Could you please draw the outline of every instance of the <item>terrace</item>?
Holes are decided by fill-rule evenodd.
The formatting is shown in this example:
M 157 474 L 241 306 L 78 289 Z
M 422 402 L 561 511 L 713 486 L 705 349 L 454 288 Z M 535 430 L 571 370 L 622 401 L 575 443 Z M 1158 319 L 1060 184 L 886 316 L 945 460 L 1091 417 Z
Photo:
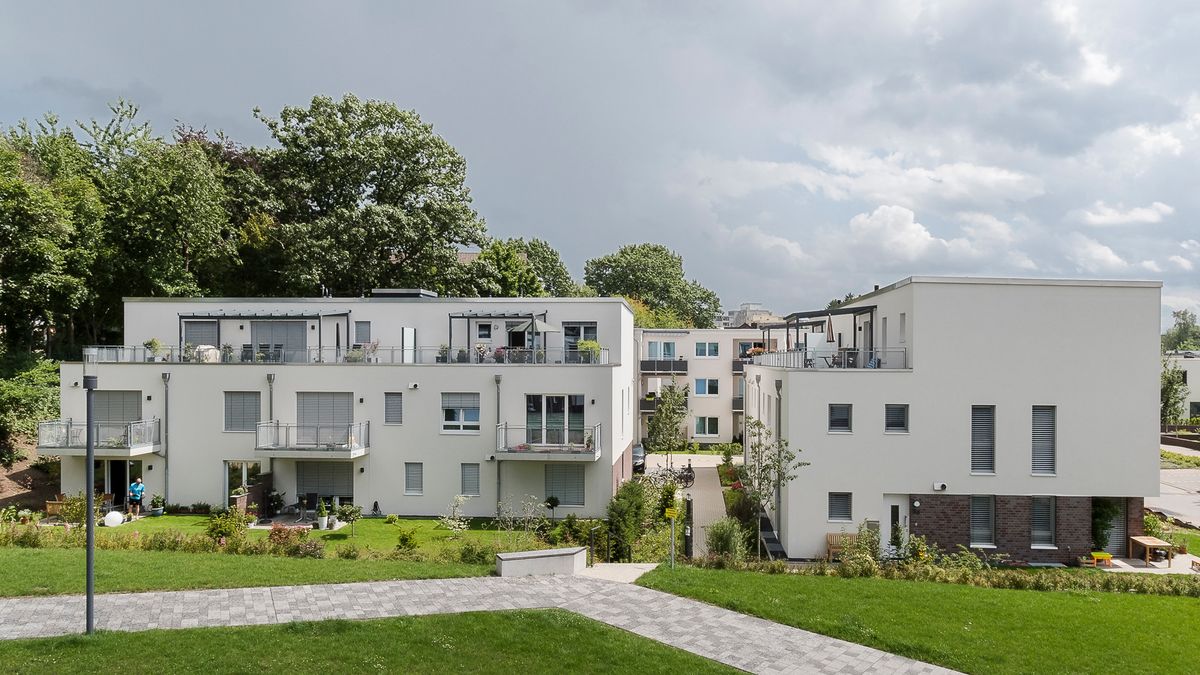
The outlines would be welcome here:
M 143 346 L 97 346 L 99 363 L 188 363 L 209 365 L 218 364 L 353 364 L 369 365 L 432 364 L 483 365 L 610 365 L 609 349 L 520 348 L 500 347 L 494 348 L 450 349 L 444 346 L 415 347 L 366 345 L 355 347 L 314 347 L 288 350 L 281 344 L 243 345 L 236 347 L 226 345 L 222 347 L 161 347 L 153 350 Z
M 130 457 L 154 453 L 161 442 L 161 426 L 159 418 L 126 422 L 120 421 L 93 422 L 94 445 L 97 455 L 108 457 Z M 38 453 L 64 456 L 82 456 L 86 454 L 86 422 L 69 419 L 60 419 L 38 423 Z
M 368 454 L 370 446 L 369 422 L 365 421 L 346 424 L 318 424 L 270 422 L 259 422 L 256 429 L 256 454 L 263 457 L 299 459 L 353 459 Z

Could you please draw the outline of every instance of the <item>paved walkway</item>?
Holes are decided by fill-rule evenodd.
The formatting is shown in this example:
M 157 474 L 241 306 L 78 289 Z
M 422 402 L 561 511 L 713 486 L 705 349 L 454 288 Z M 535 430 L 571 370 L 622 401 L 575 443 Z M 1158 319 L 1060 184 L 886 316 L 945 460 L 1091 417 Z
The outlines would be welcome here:
M 1200 527 L 1200 469 L 1161 469 L 1160 474 L 1160 496 L 1145 498 L 1145 506 L 1196 527 Z
M 97 627 L 102 630 L 135 631 L 151 629 L 264 624 L 331 619 L 364 619 L 411 615 L 544 608 L 561 608 L 740 669 L 758 673 L 943 673 L 945 669 L 888 653 L 726 610 L 712 605 L 632 585 L 591 578 L 553 577 L 447 579 L 281 587 L 98 595 L 96 601 Z M 0 599 L 0 638 L 7 639 L 71 634 L 83 631 L 84 599 L 82 595 Z
M 703 556 L 707 554 L 706 528 L 712 523 L 726 516 L 725 506 L 718 474 L 715 468 L 704 467 L 696 469 L 696 478 L 694 486 L 689 490 L 693 498 L 693 552 L 695 556 Z

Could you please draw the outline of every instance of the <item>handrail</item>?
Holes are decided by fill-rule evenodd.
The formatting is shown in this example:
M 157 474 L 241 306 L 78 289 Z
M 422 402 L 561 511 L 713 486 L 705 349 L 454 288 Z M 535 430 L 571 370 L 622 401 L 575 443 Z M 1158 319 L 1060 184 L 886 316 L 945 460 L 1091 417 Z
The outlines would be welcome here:
M 202 346 L 183 348 L 172 346 L 151 350 L 143 346 L 97 346 L 99 363 L 136 363 L 149 362 L 215 364 L 263 364 L 286 363 L 321 364 L 438 364 L 535 365 L 607 365 L 611 363 L 609 349 L 589 350 L 558 348 L 514 348 L 479 345 L 468 347 L 419 346 L 415 347 L 366 345 L 337 347 L 309 347 L 301 349 L 286 349 L 282 344 L 240 344 L 242 345 Z
M 311 424 L 268 421 L 256 424 L 256 449 L 300 449 L 318 451 L 359 450 L 370 447 L 369 420 L 344 424 Z
M 128 448 L 159 444 L 161 440 L 161 421 L 157 418 L 127 422 L 121 421 L 93 421 L 94 445 L 98 448 Z M 38 426 L 38 447 L 49 448 L 86 448 L 87 422 L 68 418 L 40 422 Z
M 753 363 L 757 365 L 793 369 L 818 370 L 831 369 L 874 370 L 892 370 L 909 368 L 907 348 L 865 349 L 794 350 L 771 352 L 753 357 Z
M 564 428 L 552 429 L 503 423 L 497 425 L 496 447 L 498 452 L 559 453 L 597 454 L 601 452 L 602 435 L 600 422 L 589 427 L 568 429 Z

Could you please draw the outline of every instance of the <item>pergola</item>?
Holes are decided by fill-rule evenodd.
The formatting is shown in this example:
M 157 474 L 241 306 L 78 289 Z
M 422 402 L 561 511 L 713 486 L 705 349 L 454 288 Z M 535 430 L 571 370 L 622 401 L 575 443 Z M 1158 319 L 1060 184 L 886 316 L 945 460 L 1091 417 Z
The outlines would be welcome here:
M 548 315 L 547 310 L 539 313 L 531 312 L 483 311 L 463 311 L 461 312 L 453 312 L 448 315 L 448 327 L 447 346 L 453 349 L 453 330 L 454 320 L 459 319 L 467 321 L 467 348 L 470 348 L 470 322 L 474 320 L 499 320 L 503 321 L 514 320 L 525 320 L 530 322 L 531 327 L 537 326 L 534 322 L 540 318 L 544 323 Z M 543 332 L 534 330 L 535 335 Z
M 318 345 L 324 346 L 322 335 L 323 329 L 320 319 L 331 317 L 345 317 L 347 345 L 352 342 L 351 335 L 350 317 L 351 309 L 339 309 L 327 311 L 261 311 L 257 310 L 239 311 L 231 311 L 219 310 L 207 312 L 180 313 L 178 317 L 179 325 L 178 333 L 181 347 L 184 333 L 183 324 L 185 320 L 222 319 L 263 320 L 317 320 Z M 217 327 L 218 335 L 218 343 L 220 343 L 220 323 Z M 340 347 L 340 333 L 337 339 Z
M 850 315 L 857 317 L 864 314 L 871 314 L 871 324 L 874 325 L 874 316 L 877 305 L 862 305 L 858 306 L 796 312 L 786 315 L 784 323 L 767 324 L 759 327 L 763 330 L 764 341 L 769 344 L 771 330 L 784 330 L 788 349 L 800 342 L 800 332 L 802 328 L 824 326 L 833 316 Z M 857 344 L 857 334 L 854 338 Z

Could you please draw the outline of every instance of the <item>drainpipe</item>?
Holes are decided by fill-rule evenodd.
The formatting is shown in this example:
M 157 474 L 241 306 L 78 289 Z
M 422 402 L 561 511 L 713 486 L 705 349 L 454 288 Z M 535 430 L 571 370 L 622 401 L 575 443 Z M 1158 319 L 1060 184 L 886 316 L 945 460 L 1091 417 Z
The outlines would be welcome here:
M 273 386 L 275 379 L 275 373 L 267 373 L 266 376 L 269 391 L 268 400 L 268 420 L 274 422 L 273 407 Z M 272 473 L 272 481 L 274 481 L 273 470 L 273 457 L 268 457 L 268 473 Z
M 161 377 L 164 388 L 163 422 L 162 437 L 162 456 L 164 459 L 164 478 L 163 495 L 165 503 L 170 503 L 169 494 L 169 473 L 170 463 L 168 459 L 169 442 L 169 381 L 171 376 L 171 372 L 162 372 Z
M 782 396 L 783 380 L 778 378 L 775 382 L 775 387 L 777 395 L 776 404 L 776 425 L 775 438 L 778 443 L 782 438 Z M 778 481 L 776 485 L 775 495 L 776 533 L 777 539 L 782 530 L 782 521 L 783 513 L 781 507 L 782 481 Z
M 496 501 L 496 516 L 500 517 L 502 495 L 501 488 L 501 461 L 497 456 L 496 463 L 496 488 L 497 492 Z M 498 430 L 501 422 L 501 388 L 502 374 L 496 373 L 494 378 L 496 389 L 496 422 Z

